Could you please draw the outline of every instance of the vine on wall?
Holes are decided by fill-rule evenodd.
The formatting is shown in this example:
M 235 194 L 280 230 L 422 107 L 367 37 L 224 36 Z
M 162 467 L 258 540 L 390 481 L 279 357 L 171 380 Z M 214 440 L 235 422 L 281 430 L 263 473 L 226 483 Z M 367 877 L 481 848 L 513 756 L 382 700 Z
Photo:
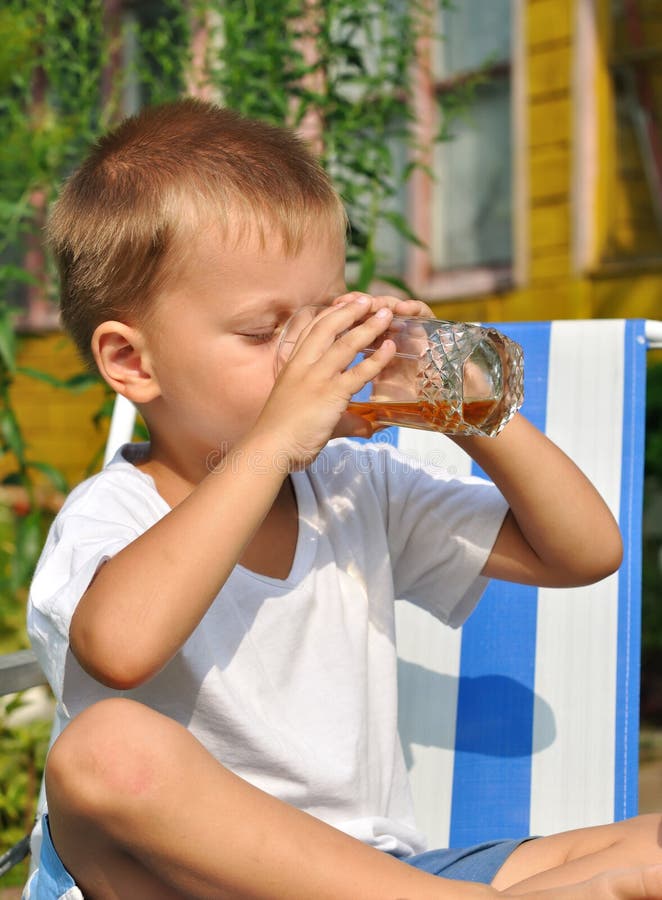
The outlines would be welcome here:
M 12 385 L 18 371 L 40 378 L 63 390 L 83 390 L 93 377 L 85 372 L 66 381 L 19 368 L 18 355 L 26 328 L 56 326 L 56 281 L 40 239 L 58 185 L 81 159 L 91 142 L 125 113 L 190 92 L 210 97 L 247 115 L 299 128 L 312 142 L 345 199 L 352 225 L 348 253 L 354 287 L 364 289 L 381 273 L 395 281 L 378 249 L 380 230 L 388 227 L 405 240 L 415 240 L 397 206 L 416 151 L 411 92 L 417 42 L 429 27 L 430 10 L 445 0 L 278 0 L 267 4 L 240 0 L 7 0 L 0 7 L 0 220 L 0 469 L 2 476 L 0 506 L 0 651 L 26 645 L 23 623 L 26 590 L 53 511 L 45 508 L 36 480 L 46 478 L 57 492 L 64 493 L 68 486 L 47 460 L 33 459 L 12 403 Z M 14 767 L 0 765 L 0 830 L 5 846 L 25 824 L 26 809 L 31 809 L 43 759 L 43 727 L 36 724 L 32 746 L 29 733 L 8 731 L 2 722 L 3 748 L 18 740 L 30 759 L 31 778 L 16 780 Z
M 16 369 L 16 350 L 13 334 L 29 309 L 31 325 L 54 324 L 56 284 L 40 240 L 48 209 L 59 183 L 75 166 L 93 140 L 128 110 L 177 97 L 187 90 L 209 96 L 245 114 L 299 128 L 314 143 L 346 202 L 351 222 L 348 253 L 352 286 L 364 290 L 378 274 L 404 288 L 378 253 L 379 233 L 388 227 L 406 240 L 416 240 L 396 204 L 413 166 L 416 149 L 411 90 L 417 43 L 430 26 L 429 6 L 421 0 L 286 0 L 267 5 L 241 0 L 157 0 L 130 3 L 117 0 L 7 0 L 0 13 L 0 182 L 5 186 L 0 207 L 0 450 L 7 482 L 25 487 L 29 510 L 15 536 L 26 529 L 32 538 L 21 542 L 24 575 L 28 578 L 38 546 L 39 512 L 31 482 L 35 471 L 49 478 L 60 492 L 67 487 L 46 461 L 29 460 L 10 396 Z M 40 373 L 56 387 L 80 389 L 86 382 L 82 376 L 65 383 Z

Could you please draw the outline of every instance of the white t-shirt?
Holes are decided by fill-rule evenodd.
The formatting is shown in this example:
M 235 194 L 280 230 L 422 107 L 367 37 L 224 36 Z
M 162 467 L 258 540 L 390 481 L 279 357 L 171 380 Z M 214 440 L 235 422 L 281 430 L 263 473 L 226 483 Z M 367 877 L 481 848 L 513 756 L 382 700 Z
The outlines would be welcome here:
M 419 466 L 387 445 L 363 445 L 344 440 L 332 442 L 307 470 L 292 474 L 299 514 L 299 532 L 292 569 L 286 580 L 265 577 L 238 565 L 189 639 L 168 665 L 149 682 L 124 694 L 148 705 L 185 725 L 222 764 L 258 787 L 383 850 L 404 856 L 425 850 L 423 837 L 416 831 L 405 764 L 398 736 L 394 599 L 407 598 L 456 628 L 466 619 L 487 583 L 480 574 L 506 512 L 505 500 L 491 483 L 476 479 L 449 479 L 443 472 Z M 74 489 L 53 524 L 33 580 L 28 609 L 28 631 L 57 699 L 56 731 L 92 702 L 119 694 L 97 682 L 82 670 L 69 649 L 68 634 L 73 611 L 99 565 L 124 547 L 170 511 L 149 477 L 131 463 L 146 445 L 129 445 L 99 474 Z

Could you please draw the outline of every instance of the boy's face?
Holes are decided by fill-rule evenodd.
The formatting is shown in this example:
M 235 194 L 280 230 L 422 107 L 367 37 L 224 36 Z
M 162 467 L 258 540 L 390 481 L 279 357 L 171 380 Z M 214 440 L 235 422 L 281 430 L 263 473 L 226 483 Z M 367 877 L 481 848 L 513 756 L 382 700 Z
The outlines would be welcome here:
M 191 462 L 215 458 L 232 447 L 254 424 L 274 384 L 274 364 L 280 326 L 301 306 L 328 304 L 345 291 L 345 242 L 322 227 L 313 229 L 296 256 L 285 256 L 279 236 L 267 234 L 264 248 L 257 234 L 249 234 L 236 248 L 225 249 L 217 230 L 210 228 L 201 233 L 181 264 L 173 283 L 158 298 L 145 336 L 160 392 L 145 411 L 154 441 L 162 447 L 177 443 L 179 456 L 184 451 Z

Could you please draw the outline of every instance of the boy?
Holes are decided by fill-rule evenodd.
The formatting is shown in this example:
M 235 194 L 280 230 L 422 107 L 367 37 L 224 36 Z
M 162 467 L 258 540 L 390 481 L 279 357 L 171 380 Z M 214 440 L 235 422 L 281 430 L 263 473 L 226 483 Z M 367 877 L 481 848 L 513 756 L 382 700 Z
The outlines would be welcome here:
M 424 303 L 344 293 L 345 216 L 339 200 L 313 158 L 292 135 L 197 101 L 186 100 L 142 113 L 102 140 L 65 188 L 50 223 L 50 239 L 62 270 L 62 319 L 83 353 L 113 389 L 136 403 L 150 430 L 149 444 L 127 446 L 104 472 L 73 491 L 52 529 L 34 580 L 28 614 L 31 637 L 56 693 L 60 734 L 49 756 L 46 778 L 48 806 L 39 870 L 28 888 L 33 897 L 148 898 L 481 898 L 501 892 L 534 898 L 662 896 L 661 860 L 657 816 L 535 840 L 428 854 L 414 826 L 396 723 L 393 599 L 402 595 L 455 626 L 467 617 L 489 577 L 556 586 L 599 580 L 620 565 L 619 530 L 600 497 L 570 461 L 519 415 L 494 439 L 458 438 L 498 486 L 475 480 L 459 482 L 406 462 L 388 448 L 362 448 L 335 438 L 364 432 L 364 424 L 346 412 L 350 396 L 380 372 L 395 351 L 391 342 L 351 369 L 356 352 L 386 330 L 393 314 L 430 314 Z M 305 331 L 274 384 L 274 353 L 280 327 L 294 311 L 308 303 L 327 307 Z

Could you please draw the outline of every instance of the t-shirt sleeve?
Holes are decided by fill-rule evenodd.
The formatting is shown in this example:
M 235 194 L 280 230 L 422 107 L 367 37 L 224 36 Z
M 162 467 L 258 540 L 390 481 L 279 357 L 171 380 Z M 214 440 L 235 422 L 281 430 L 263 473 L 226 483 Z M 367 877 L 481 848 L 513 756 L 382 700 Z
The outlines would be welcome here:
M 99 567 L 129 544 L 157 519 L 150 505 L 130 491 L 124 491 L 109 479 L 107 485 L 93 484 L 72 495 L 56 518 L 49 533 L 31 584 L 27 614 L 28 633 L 37 658 L 57 698 L 61 701 L 71 619 L 77 605 Z
M 388 463 L 382 462 L 381 467 L 386 473 L 386 523 L 396 597 L 408 600 L 426 609 L 442 621 L 454 627 L 460 626 L 467 618 L 480 598 L 488 582 L 480 573 L 490 554 L 508 508 L 506 501 L 493 483 L 477 477 L 449 477 L 442 469 L 421 465 L 400 454 L 390 453 Z

